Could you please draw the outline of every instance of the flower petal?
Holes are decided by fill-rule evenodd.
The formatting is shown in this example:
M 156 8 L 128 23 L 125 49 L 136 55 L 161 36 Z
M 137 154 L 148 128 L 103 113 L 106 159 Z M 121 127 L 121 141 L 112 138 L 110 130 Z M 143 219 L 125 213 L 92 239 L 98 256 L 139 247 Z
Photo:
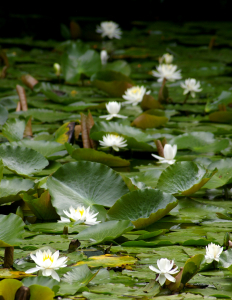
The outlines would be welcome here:
M 56 271 L 52 270 L 51 274 L 52 278 L 58 281 L 59 282 L 60 282 L 60 278 Z
M 24 272 L 27 273 L 27 274 L 36 272 L 40 270 L 40 267 L 36 267 L 34 268 L 28 269 L 28 270 Z
M 149 268 L 153 271 L 159 274 L 161 271 L 155 268 L 154 266 L 150 265 Z
M 176 282 L 176 279 L 168 273 L 165 273 L 165 277 L 170 281 L 172 282 Z

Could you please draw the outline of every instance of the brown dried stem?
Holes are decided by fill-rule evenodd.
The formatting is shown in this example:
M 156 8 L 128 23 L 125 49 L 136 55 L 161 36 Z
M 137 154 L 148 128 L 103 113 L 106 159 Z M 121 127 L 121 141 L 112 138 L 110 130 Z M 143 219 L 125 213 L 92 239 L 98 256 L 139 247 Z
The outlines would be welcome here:
M 156 148 L 157 146 L 158 155 L 162 157 L 164 157 L 164 149 L 162 144 L 160 140 L 155 140 Z
M 38 83 L 38 80 L 33 77 L 29 74 L 25 75 L 24 74 L 21 78 L 23 83 L 32 90 L 33 90 L 34 86 Z
M 22 110 L 25 111 L 29 110 L 28 109 L 26 95 L 25 89 L 21 86 L 20 85 L 16 85 L 16 90 L 18 94 Z
M 82 136 L 83 148 L 91 148 L 91 145 L 89 139 L 87 124 L 87 116 L 82 113 L 81 114 L 81 126 Z
M 91 146 L 91 148 L 95 149 L 97 148 L 97 144 L 96 141 L 95 141 L 91 139 L 90 139 L 89 135 L 90 137 L 90 131 L 94 124 L 94 121 L 91 113 L 89 111 L 87 118 L 87 125 L 88 135 Z
M 7 247 L 5 248 L 4 259 L 4 268 L 11 268 L 13 265 L 14 248 L 15 247 Z

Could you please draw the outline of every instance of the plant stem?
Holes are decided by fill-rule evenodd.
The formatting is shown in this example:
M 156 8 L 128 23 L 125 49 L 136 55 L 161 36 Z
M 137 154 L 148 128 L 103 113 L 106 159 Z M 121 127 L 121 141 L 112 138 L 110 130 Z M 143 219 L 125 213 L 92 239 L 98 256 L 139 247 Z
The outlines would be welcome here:
M 186 95 L 186 96 L 183 103 L 184 105 L 186 103 L 188 98 L 189 98 L 190 93 L 189 91 Z
M 5 248 L 4 261 L 4 268 L 8 268 L 12 267 L 13 263 L 14 249 L 14 247 L 7 247 Z

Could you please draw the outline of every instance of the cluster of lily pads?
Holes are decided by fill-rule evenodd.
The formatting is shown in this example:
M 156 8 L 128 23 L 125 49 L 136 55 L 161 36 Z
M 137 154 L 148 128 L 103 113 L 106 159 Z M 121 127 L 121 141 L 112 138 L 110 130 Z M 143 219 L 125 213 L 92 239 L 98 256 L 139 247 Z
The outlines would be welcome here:
M 155 55 L 159 63 L 155 72 L 148 68 L 146 76 L 151 82 L 133 82 L 129 76 L 131 69 L 129 64 L 124 60 L 117 59 L 117 43 L 100 42 L 96 51 L 95 42 L 92 47 L 78 40 L 56 44 L 57 57 L 52 51 L 49 72 L 50 80 L 43 80 L 44 72 L 37 81 L 36 72 L 14 79 L 14 71 L 9 68 L 9 75 L 2 73 L 3 81 L 11 80 L 16 88 L 4 89 L 0 102 L 1 131 L 0 142 L 0 208 L 4 211 L 0 216 L 0 243 L 3 267 L 0 272 L 0 295 L 6 296 L 11 288 L 10 298 L 14 299 L 16 293 L 31 293 L 32 300 L 44 297 L 83 295 L 86 299 L 93 299 L 99 294 L 113 295 L 113 283 L 118 291 L 115 299 L 123 298 L 149 299 L 158 296 L 180 293 L 185 297 L 185 292 L 202 295 L 198 288 L 204 273 L 225 272 L 229 277 L 232 267 L 232 254 L 230 237 L 232 210 L 227 201 L 217 201 L 217 205 L 209 204 L 206 197 L 213 199 L 222 196 L 229 200 L 231 196 L 232 168 L 232 148 L 230 137 L 231 126 L 222 122 L 232 123 L 230 105 L 232 101 L 232 92 L 224 91 L 213 100 L 204 103 L 204 113 L 198 114 L 197 102 L 191 99 L 186 103 L 188 96 L 196 97 L 196 93 L 207 90 L 207 84 L 201 89 L 200 81 L 190 77 L 183 82 L 174 83 L 182 78 L 177 66 L 172 64 L 176 57 L 173 52 Z M 111 21 L 101 23 L 96 30 L 103 38 L 121 40 L 122 32 L 118 24 Z M 215 287 L 206 296 L 228 295 L 227 291 L 220 294 Z M 14 56 L 6 49 L 8 60 L 13 64 Z M 106 291 L 101 284 L 107 280 Z M 123 279 L 115 278 L 120 271 Z M 216 225 L 209 231 L 213 220 Z M 202 223 L 207 229 L 199 229 Z M 152 76 L 159 78 L 157 84 Z M 181 247 L 181 254 L 175 247 Z M 212 236 L 215 231 L 219 237 Z M 137 70 L 142 66 L 136 64 Z M 214 111 L 208 115 L 203 114 Z

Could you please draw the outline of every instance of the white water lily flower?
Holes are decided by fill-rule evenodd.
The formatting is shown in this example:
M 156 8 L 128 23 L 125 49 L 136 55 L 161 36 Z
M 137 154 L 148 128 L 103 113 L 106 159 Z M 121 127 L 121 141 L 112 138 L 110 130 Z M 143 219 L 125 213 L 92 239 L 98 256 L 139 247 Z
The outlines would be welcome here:
M 33 273 L 38 271 L 41 270 L 43 276 L 52 276 L 55 280 L 60 281 L 59 275 L 54 271 L 60 268 L 66 267 L 67 265 L 66 263 L 68 258 L 64 257 L 58 258 L 59 256 L 59 251 L 57 251 L 53 254 L 49 249 L 45 251 L 38 250 L 35 255 L 31 254 L 31 258 L 35 261 L 36 265 L 36 267 L 28 270 L 24 273 Z
M 160 157 L 160 156 L 153 154 L 151 155 L 160 161 L 158 162 L 161 163 L 166 163 L 171 164 L 175 163 L 175 161 L 174 159 L 176 155 L 177 151 L 177 145 L 173 145 L 173 146 L 169 144 L 165 144 L 164 149 L 164 157 Z
M 100 27 L 98 24 L 96 31 L 96 32 L 101 34 L 102 37 L 106 37 L 105 36 L 111 39 L 113 38 L 120 39 L 122 34 L 121 29 L 120 29 L 118 24 L 112 21 L 105 21 L 100 23 Z
M 176 71 L 177 67 L 176 65 L 168 64 L 162 64 L 157 67 L 157 71 L 152 71 L 152 75 L 155 77 L 158 77 L 158 82 L 162 82 L 164 78 L 169 81 L 174 82 L 174 81 L 182 78 L 181 73 L 180 75 L 181 70 Z
M 123 103 L 126 104 L 132 104 L 134 106 L 141 102 L 142 101 L 145 94 L 150 94 L 150 91 L 146 91 L 146 88 L 144 86 L 138 87 L 140 86 L 136 86 L 129 88 L 125 91 L 125 95 L 121 96 L 127 101 Z
M 108 147 L 112 147 L 115 151 L 119 151 L 119 148 L 122 148 L 127 146 L 127 141 L 122 137 L 118 135 L 112 134 L 108 134 L 104 136 L 103 137 L 103 141 L 99 141 L 101 146 L 104 148 Z
M 70 218 L 61 217 L 61 220 L 57 222 L 63 223 L 66 222 L 74 222 L 78 221 L 87 225 L 93 225 L 97 224 L 102 221 L 97 221 L 96 215 L 97 217 L 98 213 L 99 212 L 95 213 L 90 211 L 90 205 L 86 210 L 84 206 L 78 206 L 77 209 L 75 209 L 71 206 L 69 209 L 70 212 L 69 212 L 65 210 L 63 212 Z
M 159 274 L 158 278 L 155 280 L 159 282 L 161 286 L 166 282 L 166 278 L 167 279 L 172 282 L 175 282 L 176 280 L 172 275 L 177 273 L 178 271 L 178 267 L 177 267 L 174 269 L 172 269 L 174 264 L 174 260 L 171 260 L 171 261 L 166 258 L 162 258 L 158 260 L 157 261 L 157 265 L 159 269 L 159 270 L 152 266 L 149 266 L 150 269 L 155 272 Z
M 95 225 L 101 222 L 102 221 L 97 221 L 96 215 L 97 217 L 98 213 L 99 212 L 95 213 L 90 211 L 90 207 L 88 207 L 86 211 L 85 220 L 84 224 L 85 223 L 87 225 Z
M 106 108 L 109 114 L 107 115 L 100 116 L 100 118 L 106 118 L 106 120 L 110 120 L 115 117 L 120 118 L 127 118 L 127 116 L 124 116 L 117 113 L 119 112 L 121 108 L 121 104 L 115 101 L 113 101 L 106 104 Z
M 220 246 L 213 243 L 211 243 L 207 246 L 206 247 L 206 252 L 205 259 L 207 263 L 210 263 L 214 261 L 214 260 L 218 262 L 219 260 L 219 258 L 223 250 L 223 247 L 220 247 Z
M 107 61 L 109 57 L 106 50 L 102 50 L 100 54 L 101 61 L 102 65 L 108 64 L 107 63 Z
M 169 54 L 170 53 L 167 53 L 163 54 L 163 56 L 159 58 L 159 62 L 161 65 L 164 61 L 165 64 L 170 64 L 172 63 L 174 58 L 173 55 Z
M 193 98 L 195 97 L 195 93 L 198 92 L 202 91 L 202 89 L 200 87 L 200 81 L 195 81 L 197 80 L 193 78 L 189 78 L 185 80 L 185 83 L 182 83 L 180 84 L 183 89 L 184 89 L 184 93 L 183 93 L 184 95 L 190 93 Z
M 86 214 L 86 210 L 84 206 L 78 206 L 77 209 L 75 209 L 71 206 L 69 209 L 69 212 L 65 210 L 63 212 L 67 215 L 69 219 L 67 219 L 67 220 L 75 222 L 77 221 L 84 222 Z M 61 221 L 66 220 L 66 218 L 63 218 L 63 220 L 61 218 Z

